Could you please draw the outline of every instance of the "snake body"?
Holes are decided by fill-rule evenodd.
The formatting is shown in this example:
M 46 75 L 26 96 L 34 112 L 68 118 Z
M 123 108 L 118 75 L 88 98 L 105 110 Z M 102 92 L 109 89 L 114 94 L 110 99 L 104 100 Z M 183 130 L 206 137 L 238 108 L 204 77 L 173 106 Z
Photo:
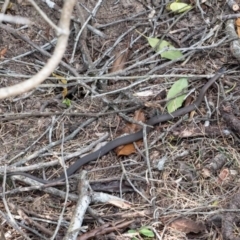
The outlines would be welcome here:
M 79 159 L 66 170 L 68 178 L 72 175 L 82 166 L 105 155 L 106 154 L 117 147 L 123 145 L 137 141 L 143 138 L 143 130 L 138 131 L 138 132 L 121 137 L 111 141 L 104 146 L 98 150 L 83 157 Z M 169 113 L 160 115 L 159 116 L 155 116 L 148 120 L 146 124 L 147 125 L 146 130 L 147 133 L 151 131 L 154 125 L 167 121 L 168 121 L 186 114 L 196 109 L 201 103 L 208 88 L 218 79 L 223 75 L 226 70 L 225 68 L 220 68 L 216 73 L 202 88 L 200 92 L 198 97 L 195 102 L 187 106 L 182 108 L 175 111 L 170 114 Z M 65 181 L 65 176 L 63 172 L 58 179 L 51 180 L 45 180 L 24 172 L 9 172 L 6 176 L 21 175 L 30 178 L 44 184 L 57 183 L 55 182 Z

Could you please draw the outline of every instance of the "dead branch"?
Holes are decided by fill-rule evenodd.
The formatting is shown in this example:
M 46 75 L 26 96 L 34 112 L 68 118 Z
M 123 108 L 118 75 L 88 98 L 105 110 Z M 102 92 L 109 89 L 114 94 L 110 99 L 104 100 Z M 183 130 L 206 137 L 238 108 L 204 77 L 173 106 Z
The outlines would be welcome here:
M 58 39 L 56 47 L 52 56 L 48 61 L 42 70 L 39 71 L 36 75 L 29 79 L 25 81 L 15 85 L 9 87 L 1 88 L 0 91 L 0 99 L 2 99 L 24 93 L 36 87 L 46 79 L 54 70 L 58 65 L 62 58 L 66 48 L 68 41 L 70 21 L 71 14 L 74 6 L 75 4 L 75 0 L 67 0 L 69 1 L 65 1 L 62 12 L 59 24 L 59 28 L 61 29 L 61 34 Z M 1 23 L 0 28 L 2 25 Z

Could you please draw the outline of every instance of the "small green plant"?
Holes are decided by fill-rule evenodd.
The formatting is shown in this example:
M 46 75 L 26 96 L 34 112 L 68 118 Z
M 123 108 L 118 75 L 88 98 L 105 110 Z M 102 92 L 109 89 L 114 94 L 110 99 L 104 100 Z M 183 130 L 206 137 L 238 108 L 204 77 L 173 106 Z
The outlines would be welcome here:
M 136 236 L 139 236 L 145 238 L 143 239 L 153 238 L 155 236 L 153 231 L 148 227 L 146 226 L 145 226 L 141 227 L 142 228 L 136 230 L 132 229 L 131 229 L 127 232 L 133 235 L 132 240 L 138 240 L 141 239 Z
M 72 106 L 71 105 L 71 100 L 67 98 L 66 98 L 61 102 L 64 104 L 68 107 Z

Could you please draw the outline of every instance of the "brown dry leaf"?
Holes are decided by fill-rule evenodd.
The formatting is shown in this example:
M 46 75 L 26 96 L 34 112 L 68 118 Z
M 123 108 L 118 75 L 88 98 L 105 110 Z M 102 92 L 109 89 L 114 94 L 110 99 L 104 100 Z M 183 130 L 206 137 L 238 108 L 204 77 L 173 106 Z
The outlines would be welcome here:
M 126 52 L 125 50 L 125 52 L 121 54 L 122 53 L 118 53 L 116 56 L 116 58 L 113 64 L 113 66 L 110 72 L 116 72 L 121 70 L 125 68 L 124 67 L 127 61 L 129 53 L 128 49 Z
M 126 63 L 128 59 L 129 53 L 129 49 L 123 53 L 118 53 L 116 56 L 116 58 L 113 64 L 113 66 L 110 72 L 115 72 L 124 69 Z M 127 156 L 131 154 L 131 153 L 135 153 L 135 148 L 133 144 L 126 144 L 128 145 L 120 146 L 115 150 L 118 157 L 119 156 L 123 156 L 121 155 Z M 134 124 L 128 124 L 123 131 L 123 133 L 131 133 L 136 131 L 137 127 L 139 127 L 138 125 Z M 140 115 L 138 116 L 136 115 L 140 114 L 137 110 L 135 113 L 134 119 L 138 121 L 142 121 L 146 120 L 145 119 L 143 115 L 144 120 L 142 119 Z M 139 144 L 138 141 L 137 144 Z
M 135 132 L 141 129 L 141 126 L 137 124 L 131 123 L 129 123 L 125 128 L 124 132 L 126 133 L 130 133 Z M 145 122 L 145 118 L 144 114 L 141 110 L 137 110 L 136 112 L 135 110 L 134 118 L 132 118 L 136 121 L 143 122 Z
M 60 83 L 65 84 L 67 84 L 67 80 L 62 76 L 58 75 L 54 73 L 51 74 L 58 79 L 59 79 Z M 68 93 L 67 87 L 63 87 L 62 95 L 64 99 Z
M 127 156 L 131 154 L 136 152 L 136 150 L 133 143 L 131 143 L 129 144 L 120 146 L 115 149 L 117 156 Z M 125 133 L 130 134 L 140 130 L 141 128 L 141 126 L 136 124 L 130 123 L 129 124 L 128 123 L 124 129 L 123 128 L 123 133 Z M 145 122 L 145 117 L 143 113 L 139 110 L 136 110 L 134 116 L 134 120 L 137 121 Z M 140 140 L 135 143 L 139 146 L 141 144 L 142 140 Z
M 134 146 L 135 145 L 131 143 L 129 144 L 123 145 L 116 148 L 115 153 L 116 151 L 117 156 L 129 156 L 131 154 L 136 152 L 136 150 Z M 140 145 L 138 144 L 139 142 L 139 141 L 135 144 Z M 141 141 L 140 142 L 141 144 Z
M 160 109 L 163 113 L 163 109 L 161 105 L 153 102 L 145 102 L 144 105 L 145 106 L 149 108 Z
M 188 96 L 185 101 L 184 106 L 186 106 L 190 105 L 193 101 L 193 97 L 189 96 Z M 195 110 L 194 110 L 190 112 L 189 116 L 189 120 L 187 121 L 191 122 L 196 112 Z
M 229 170 L 226 168 L 222 170 L 218 176 L 218 181 L 217 181 L 219 184 L 226 180 L 228 178 L 229 174 Z
M 7 47 L 3 48 L 0 52 L 0 59 L 3 59 L 7 51 Z
M 240 36 L 240 18 L 237 18 L 236 22 L 237 32 L 239 38 Z
M 205 225 L 201 222 L 196 222 L 190 219 L 184 218 L 180 218 L 170 223 L 169 226 L 172 228 L 182 232 L 188 233 L 192 232 L 193 233 L 197 233 L 201 232 L 205 230 Z

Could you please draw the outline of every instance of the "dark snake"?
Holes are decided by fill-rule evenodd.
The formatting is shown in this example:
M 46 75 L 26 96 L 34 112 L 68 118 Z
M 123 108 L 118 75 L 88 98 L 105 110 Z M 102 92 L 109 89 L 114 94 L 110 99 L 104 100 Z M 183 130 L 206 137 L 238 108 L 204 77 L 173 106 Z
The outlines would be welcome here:
M 111 141 L 104 146 L 98 150 L 83 157 L 79 159 L 66 170 L 68 178 L 72 175 L 82 166 L 103 156 L 112 150 L 119 146 L 135 142 L 143 138 L 143 130 L 138 131 L 138 132 L 121 137 Z M 223 75 L 226 70 L 225 68 L 220 68 L 215 74 L 202 88 L 196 101 L 189 105 L 175 111 L 170 114 L 169 113 L 155 116 L 150 119 L 146 122 L 147 127 L 146 128 L 147 133 L 152 130 L 154 125 L 167 121 L 174 119 L 174 118 L 182 116 L 198 108 L 204 98 L 205 93 L 212 84 Z M 21 175 L 30 178 L 44 184 L 50 184 L 60 182 L 65 180 L 65 175 L 63 172 L 60 177 L 54 180 L 45 180 L 24 172 L 9 172 L 6 176 Z

